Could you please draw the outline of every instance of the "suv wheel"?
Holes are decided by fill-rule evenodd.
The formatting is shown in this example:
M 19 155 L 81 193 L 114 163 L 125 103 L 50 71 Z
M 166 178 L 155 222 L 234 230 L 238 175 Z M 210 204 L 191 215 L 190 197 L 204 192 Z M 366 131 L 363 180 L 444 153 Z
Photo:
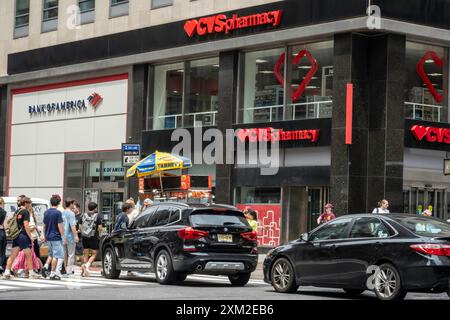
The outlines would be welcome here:
M 237 274 L 228 276 L 230 283 L 234 286 L 245 286 L 248 282 L 251 276 L 251 273 L 239 273 Z
M 166 250 L 163 250 L 158 253 L 156 260 L 155 267 L 156 265 L 156 279 L 158 283 L 163 284 L 171 284 L 175 282 L 176 280 L 176 276 L 177 276 L 173 269 L 171 258 L 169 254 Z
M 117 269 L 116 262 L 116 255 L 113 249 L 111 248 L 107 248 L 104 253 L 103 255 L 102 264 L 103 273 L 106 278 L 111 279 L 118 279 L 121 271 Z
M 281 259 L 276 260 L 272 267 L 271 272 L 271 279 L 272 285 L 277 292 L 288 293 L 292 293 L 296 292 L 299 286 L 296 284 L 294 270 L 291 264 L 288 260 L 284 258 L 279 258 Z
M 381 265 L 375 275 L 375 286 L 374 290 L 376 295 L 378 299 L 383 300 L 402 300 L 406 296 L 407 292 L 402 288 L 400 276 L 397 270 L 393 265 L 387 263 Z

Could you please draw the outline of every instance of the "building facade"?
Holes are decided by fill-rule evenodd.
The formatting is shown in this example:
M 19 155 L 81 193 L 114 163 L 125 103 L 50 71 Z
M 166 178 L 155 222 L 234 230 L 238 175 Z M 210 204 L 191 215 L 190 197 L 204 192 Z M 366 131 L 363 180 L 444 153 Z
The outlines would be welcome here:
M 62 18 L 54 21 L 55 11 L 60 17 L 74 1 L 43 1 L 43 7 L 28 7 L 28 32 L 26 10 L 12 10 L 16 19 L 2 36 L 7 43 L 0 81 L 1 130 L 6 136 L 0 147 L 4 169 L 3 194 L 27 193 L 33 196 L 47 197 L 56 192 L 76 197 L 82 203 L 91 199 L 98 201 L 105 216 L 109 218 L 125 196 L 138 194 L 137 180 L 124 180 L 120 159 L 121 142 L 141 143 L 145 155 L 154 151 L 171 151 L 177 142 L 171 140 L 172 131 L 179 128 L 203 132 L 209 128 L 242 130 L 251 134 L 279 128 L 285 135 L 279 150 L 280 167 L 276 175 L 261 175 L 261 164 L 196 164 L 189 172 L 198 175 L 212 175 L 216 202 L 231 203 L 243 208 L 250 206 L 258 210 L 260 245 L 271 247 L 313 228 L 325 203 L 332 202 L 338 214 L 372 211 L 380 199 L 387 198 L 391 204 L 391 211 L 414 213 L 431 205 L 434 217 L 447 218 L 450 210 L 450 178 L 444 174 L 444 161 L 450 153 L 449 74 L 450 21 L 445 14 L 450 8 L 446 0 L 410 0 L 399 6 L 402 1 L 371 1 L 372 10 L 380 9 L 381 20 L 367 16 L 368 0 L 341 1 L 327 0 L 242 1 L 166 1 L 80 1 L 82 26 L 71 33 Z M 353 86 L 353 115 L 350 130 L 347 120 L 347 83 Z M 28 1 L 5 1 L 7 12 L 21 4 Z M 351 130 L 351 144 L 345 136 Z

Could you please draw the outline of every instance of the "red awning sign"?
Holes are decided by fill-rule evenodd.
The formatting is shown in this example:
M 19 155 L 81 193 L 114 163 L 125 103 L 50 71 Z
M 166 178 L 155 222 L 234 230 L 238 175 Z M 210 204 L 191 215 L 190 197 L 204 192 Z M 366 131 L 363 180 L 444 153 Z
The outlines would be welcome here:
M 248 139 L 249 142 L 261 142 L 266 141 L 268 142 L 300 140 L 307 140 L 311 142 L 317 142 L 319 138 L 319 129 L 294 130 L 290 131 L 286 131 L 282 129 L 275 129 L 270 127 L 268 128 L 261 128 L 239 129 L 236 134 L 236 135 L 241 142 L 244 142 Z
M 420 141 L 424 140 L 433 143 L 441 143 L 450 144 L 450 128 L 442 128 L 427 126 L 415 125 L 410 128 L 412 134 L 416 139 L 416 140 Z

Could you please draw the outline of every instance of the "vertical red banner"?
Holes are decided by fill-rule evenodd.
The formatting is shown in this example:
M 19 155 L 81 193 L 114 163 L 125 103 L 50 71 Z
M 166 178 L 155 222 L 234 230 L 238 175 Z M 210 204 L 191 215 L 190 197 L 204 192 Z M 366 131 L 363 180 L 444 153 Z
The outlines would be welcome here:
M 257 211 L 258 223 L 258 246 L 265 246 L 274 247 L 279 246 L 280 242 L 280 221 L 281 205 L 277 205 L 245 204 L 237 204 L 236 207 L 240 210 L 244 211 L 245 209 L 250 208 Z
M 352 144 L 352 123 L 353 103 L 353 84 L 349 83 L 347 84 L 346 97 L 346 125 L 345 142 L 348 146 Z

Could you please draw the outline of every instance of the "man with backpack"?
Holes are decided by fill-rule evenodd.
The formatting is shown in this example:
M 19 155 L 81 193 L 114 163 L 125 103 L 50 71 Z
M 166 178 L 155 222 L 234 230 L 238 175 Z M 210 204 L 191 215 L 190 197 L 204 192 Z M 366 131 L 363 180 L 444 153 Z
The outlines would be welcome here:
M 102 220 L 101 216 L 97 212 L 97 204 L 94 202 L 90 202 L 88 205 L 88 212 L 82 214 L 80 218 L 80 225 L 83 247 L 83 253 L 82 276 L 87 278 L 90 274 L 90 266 L 94 261 L 100 246 L 100 234 L 102 226 Z M 90 250 L 92 253 L 90 257 L 89 256 Z
M 40 276 L 34 272 L 33 267 L 32 253 L 31 251 L 33 239 L 29 225 L 30 221 L 30 214 L 29 210 L 31 207 L 31 200 L 27 197 L 20 197 L 19 207 L 14 214 L 6 223 L 6 234 L 9 239 L 13 241 L 12 246 L 11 254 L 7 261 L 6 269 L 3 276 L 4 279 L 11 279 L 11 268 L 20 251 L 22 250 L 25 256 L 26 264 L 28 271 L 28 277 L 32 279 L 36 279 Z
M 44 216 L 44 241 L 47 241 L 48 245 L 49 255 L 52 257 L 51 266 L 50 280 L 61 280 L 61 269 L 64 262 L 64 245 L 67 245 L 63 227 L 63 220 L 61 211 L 57 210 L 61 202 L 61 197 L 58 195 L 53 195 L 50 200 L 50 203 L 52 207 L 45 211 Z

